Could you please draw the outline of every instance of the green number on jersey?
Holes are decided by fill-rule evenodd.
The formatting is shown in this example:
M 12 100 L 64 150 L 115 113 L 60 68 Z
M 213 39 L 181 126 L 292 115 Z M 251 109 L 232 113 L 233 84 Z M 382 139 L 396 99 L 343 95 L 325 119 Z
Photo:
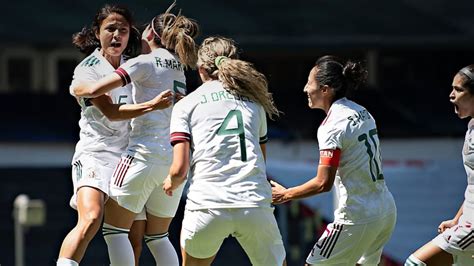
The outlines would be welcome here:
M 118 99 L 118 104 L 125 104 L 127 103 L 126 100 L 128 97 L 127 95 L 120 95 Z
M 241 160 L 243 161 L 247 161 L 247 157 L 245 141 L 245 134 L 242 116 L 242 114 L 240 110 L 233 110 L 228 113 L 223 122 L 217 131 L 218 136 L 219 135 L 238 135 L 240 140 Z M 237 120 L 237 128 L 228 129 L 228 126 L 229 122 L 235 117 Z
M 381 159 L 380 152 L 377 146 L 377 143 L 374 137 L 377 133 L 377 129 L 373 128 L 375 129 L 370 130 L 368 135 L 364 133 L 358 137 L 358 140 L 362 142 L 363 141 L 367 149 L 367 153 L 369 157 L 369 168 L 373 182 L 374 181 L 385 179 L 384 178 L 382 171 L 380 167 L 381 163 Z M 374 147 L 374 153 L 372 150 L 372 146 L 369 140 L 369 137 L 372 142 Z M 373 166 L 373 165 L 375 165 L 375 170 Z
M 186 95 L 186 84 L 182 82 L 175 80 L 174 79 L 173 88 L 173 104 L 177 102 L 175 94 L 178 93 L 183 94 L 181 95 Z
M 186 94 L 186 84 L 182 82 L 174 80 L 173 87 L 173 92 L 176 93 L 180 93 L 184 95 Z

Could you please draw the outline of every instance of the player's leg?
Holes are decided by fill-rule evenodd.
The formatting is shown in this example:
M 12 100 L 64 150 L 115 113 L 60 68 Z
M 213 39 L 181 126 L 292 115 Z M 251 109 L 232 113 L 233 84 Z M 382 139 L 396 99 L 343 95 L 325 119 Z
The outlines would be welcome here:
M 211 264 L 224 240 L 226 238 L 233 232 L 233 221 L 228 209 L 206 209 L 202 210 L 185 210 L 180 240 L 183 257 L 183 266 L 207 266 Z
M 135 265 L 138 266 L 139 264 L 139 260 L 141 253 L 143 249 L 143 243 L 146 226 L 146 213 L 144 209 L 141 213 L 136 216 L 134 221 L 130 229 L 129 235 L 129 239 L 131 243 L 133 249 L 135 260 Z
M 405 265 L 424 265 L 423 263 L 430 265 L 469 265 L 473 265 L 474 259 L 473 261 L 465 260 L 474 254 L 474 245 L 472 245 L 474 238 L 472 224 L 470 221 L 466 221 L 464 216 L 462 214 L 457 225 L 446 230 L 431 241 L 420 248 L 409 257 L 405 263 Z
M 169 239 L 169 235 L 168 231 L 173 217 L 158 217 L 148 213 L 147 216 L 147 222 L 145 234 L 145 242 L 153 256 L 155 260 L 157 265 L 179 266 L 179 260 L 177 255 L 176 250 L 172 244 Z
M 178 254 L 170 241 L 168 236 L 169 227 L 173 218 L 175 215 L 178 208 L 184 186 L 184 184 L 174 191 L 171 197 L 165 194 L 162 188 L 162 184 L 168 173 L 169 165 L 163 165 L 152 165 L 152 171 L 153 175 L 150 178 L 151 182 L 154 182 L 155 186 L 153 190 L 150 194 L 146 203 L 147 219 L 147 223 L 145 235 L 145 241 L 157 264 L 158 265 L 179 265 Z
M 133 249 L 129 238 L 129 233 L 136 214 L 120 206 L 115 200 L 111 198 L 107 202 L 105 206 L 105 216 L 102 230 L 104 239 L 107 245 L 110 263 L 110 265 L 135 265 L 135 259 Z
M 431 241 L 423 246 L 414 253 L 410 255 L 408 259 L 404 262 L 406 266 L 423 266 L 428 265 L 433 266 L 452 265 L 453 261 L 452 255 L 448 253 Z
M 78 263 L 82 260 L 88 245 L 99 229 L 102 221 L 104 200 L 105 197 L 103 192 L 95 188 L 85 186 L 80 188 L 77 193 L 77 199 L 78 221 L 76 225 L 68 234 L 65 238 L 60 249 L 59 258 L 68 259 L 72 260 Z
M 231 210 L 233 214 L 233 219 L 236 229 L 233 235 L 238 241 L 248 256 L 252 264 L 261 266 L 270 265 L 286 265 L 285 259 L 286 255 L 282 239 L 272 208 L 241 208 Z
M 371 229 L 371 233 L 375 238 L 366 238 L 366 240 L 371 242 L 367 247 L 359 260 L 357 265 L 372 266 L 376 266 L 379 264 L 382 254 L 383 249 L 385 245 L 389 240 L 392 234 L 396 224 L 396 211 L 380 219 L 369 224 L 369 226 Z
M 334 222 L 329 224 L 324 232 L 314 246 L 306 260 L 307 265 L 355 265 L 369 247 L 376 237 L 378 233 L 374 228 L 378 223 L 373 223 L 353 225 L 343 224 L 336 222 Z
M 68 233 L 63 242 L 59 254 L 58 265 L 72 265 L 81 261 L 89 243 L 95 235 L 100 227 L 103 216 L 104 202 L 109 191 L 110 178 L 114 169 L 101 162 L 89 157 L 84 156 L 73 163 L 72 171 L 72 175 L 74 190 L 74 194 L 70 202 L 70 206 L 78 211 L 78 220 L 76 226 Z
M 150 175 L 151 169 L 144 161 L 137 160 L 131 156 L 126 154 L 122 158 L 113 175 L 110 186 L 110 197 L 105 206 L 105 215 L 103 229 L 103 236 L 108 248 L 109 258 L 112 265 L 135 265 L 135 258 L 132 246 L 129 237 L 130 229 L 137 214 L 142 211 L 146 200 L 151 192 L 153 188 L 147 181 L 147 177 Z

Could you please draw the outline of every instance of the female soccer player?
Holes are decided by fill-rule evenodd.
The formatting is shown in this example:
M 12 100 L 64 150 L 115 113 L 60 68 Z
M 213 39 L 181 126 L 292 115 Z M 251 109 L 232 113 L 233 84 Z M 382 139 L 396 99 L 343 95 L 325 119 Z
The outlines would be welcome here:
M 183 187 L 171 198 L 167 197 L 159 186 L 167 175 L 172 158 L 172 148 L 169 142 L 169 126 L 171 114 L 171 108 L 150 112 L 131 121 L 132 127 L 128 147 L 114 173 L 110 193 L 112 200 L 107 201 L 103 234 L 108 247 L 110 261 L 112 265 L 133 265 L 133 252 L 128 239 L 128 233 L 134 217 L 146 206 L 147 220 L 145 241 L 156 261 L 157 265 L 178 265 L 178 258 L 174 248 L 168 238 L 168 229 L 177 209 Z M 168 12 L 154 17 L 143 33 L 142 39 L 150 48 L 151 53 L 139 56 L 128 61 L 113 73 L 92 84 L 80 84 L 73 89 L 76 95 L 95 97 L 131 82 L 133 86 L 133 99 L 135 103 L 145 102 L 168 90 L 181 91 L 186 89 L 184 71 L 184 67 L 194 67 L 197 60 L 197 47 L 194 40 L 199 31 L 197 23 L 181 15 L 175 15 Z M 175 95 L 166 94 L 165 99 L 170 105 Z
M 210 265 L 215 257 L 224 239 L 231 234 L 236 238 L 245 251 L 253 265 L 283 265 L 285 257 L 285 252 L 271 204 L 271 187 L 266 178 L 265 157 L 265 144 L 267 140 L 266 112 L 271 117 L 279 114 L 273 103 L 271 95 L 268 91 L 266 78 L 249 63 L 237 59 L 237 49 L 232 40 L 220 37 L 211 37 L 204 40 L 199 50 L 198 70 L 204 84 L 177 103 L 173 110 L 171 124 L 171 142 L 173 146 L 173 162 L 168 176 L 163 185 L 164 191 L 169 195 L 181 194 L 179 190 L 185 180 L 190 165 L 190 183 L 181 235 L 181 245 L 184 265 Z
M 462 154 L 464 167 L 467 174 L 467 187 L 464 194 L 465 199 L 459 210 L 453 219 L 442 222 L 438 228 L 439 235 L 419 249 L 406 260 L 405 265 L 411 266 L 414 265 L 420 266 L 429 265 L 474 265 L 474 232 L 473 228 L 474 220 L 474 119 L 474 64 L 461 69 L 454 77 L 452 84 L 452 90 L 449 96 L 451 103 L 453 103 L 455 112 L 460 118 L 470 118 L 464 144 Z
M 135 105 L 131 103 L 131 88 L 123 87 L 105 95 L 92 99 L 77 97 L 79 103 L 81 107 L 80 132 L 80 139 L 77 144 L 72 163 L 73 167 L 72 172 L 74 188 L 74 194 L 70 202 L 71 206 L 78 211 L 78 223 L 66 237 L 62 244 L 57 265 L 77 265 L 81 260 L 90 241 L 98 230 L 102 222 L 104 202 L 108 197 L 110 179 L 114 169 L 127 145 L 130 128 L 129 121 L 118 121 L 141 115 L 159 108 L 167 107 L 167 103 L 162 101 L 161 96 L 150 101 Z M 103 76 L 113 72 L 124 60 L 124 56 L 134 56 L 139 52 L 140 40 L 138 33 L 133 27 L 133 21 L 130 11 L 123 7 L 114 5 L 106 5 L 96 14 L 91 28 L 85 28 L 73 36 L 73 43 L 77 48 L 88 55 L 75 69 L 73 83 L 98 80 Z M 137 222 L 131 235 L 137 260 L 141 247 L 143 222 Z
M 304 91 L 308 96 L 308 106 L 313 109 L 317 108 L 325 111 L 327 115 L 317 131 L 320 154 L 320 160 L 316 177 L 301 185 L 290 188 L 285 188 L 273 181 L 273 203 L 278 204 L 291 200 L 303 198 L 330 191 L 334 184 L 338 198 L 338 203 L 334 214 L 335 220 L 329 225 L 308 256 L 306 262 L 310 265 L 355 265 L 356 263 L 366 265 L 378 265 L 384 244 L 389 240 L 396 222 L 396 208 L 394 200 L 385 183 L 381 165 L 380 146 L 374 118 L 365 108 L 344 97 L 348 91 L 357 88 L 358 84 L 366 78 L 366 71 L 357 63 L 348 62 L 344 64 L 332 56 L 324 56 L 318 60 L 310 72 Z

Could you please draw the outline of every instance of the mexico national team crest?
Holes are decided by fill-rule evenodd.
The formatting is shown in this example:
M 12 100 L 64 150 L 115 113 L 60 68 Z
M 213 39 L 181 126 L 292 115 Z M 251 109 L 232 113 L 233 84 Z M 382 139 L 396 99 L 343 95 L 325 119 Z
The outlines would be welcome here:
M 90 179 L 97 179 L 98 177 L 97 173 L 94 168 L 89 168 L 87 172 L 87 176 L 86 177 Z

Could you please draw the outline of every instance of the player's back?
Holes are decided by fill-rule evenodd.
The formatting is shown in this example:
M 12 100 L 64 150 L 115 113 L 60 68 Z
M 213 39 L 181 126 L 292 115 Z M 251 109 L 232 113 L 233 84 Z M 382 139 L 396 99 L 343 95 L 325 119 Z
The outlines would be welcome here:
M 337 148 L 341 149 L 340 163 L 336 174 L 335 187 L 339 197 L 339 203 L 335 215 L 340 222 L 351 223 L 367 222 L 392 212 L 395 208 L 393 198 L 385 183 L 382 167 L 381 151 L 376 124 L 374 118 L 365 108 L 345 98 L 335 101 L 329 110 L 327 118 L 320 127 L 318 131 L 318 137 L 320 149 Z
M 192 156 L 190 174 L 190 190 L 188 194 L 188 208 L 192 209 L 198 206 L 205 208 L 225 208 L 269 206 L 271 198 L 271 190 L 266 178 L 265 162 L 259 143 L 266 141 L 266 116 L 262 106 L 245 97 L 234 95 L 225 90 L 220 81 L 210 81 L 205 83 L 195 91 L 176 104 L 176 112 L 188 117 L 187 122 L 190 128 Z

